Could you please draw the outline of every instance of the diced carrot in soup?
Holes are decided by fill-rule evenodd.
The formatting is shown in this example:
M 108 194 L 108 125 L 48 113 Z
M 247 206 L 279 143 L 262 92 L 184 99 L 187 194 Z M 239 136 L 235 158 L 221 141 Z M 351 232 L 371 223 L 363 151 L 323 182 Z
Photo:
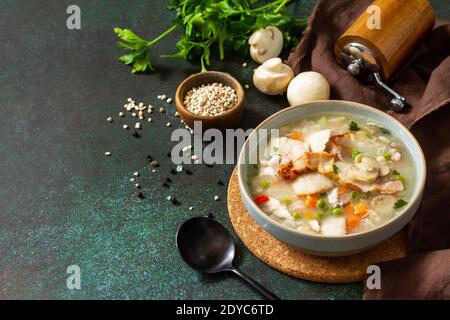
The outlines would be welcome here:
M 368 211 L 367 206 L 365 203 L 361 202 L 353 206 L 354 214 L 360 217 L 362 217 L 366 215 Z
M 358 216 L 354 215 L 349 215 L 346 220 L 346 224 L 348 229 L 353 229 L 359 226 L 360 222 L 360 218 Z
M 353 215 L 354 213 L 354 209 L 353 204 L 350 204 L 350 203 L 346 205 L 345 208 L 345 212 L 349 215 Z
M 289 138 L 295 140 L 303 141 L 304 138 L 302 134 L 298 131 L 293 131 L 293 132 L 289 134 Z
M 345 186 L 339 186 L 338 191 L 339 195 L 342 195 L 346 193 L 347 189 L 347 187 Z
M 316 206 L 316 204 L 318 199 L 317 197 L 308 195 L 305 200 L 305 204 L 306 208 L 315 208 Z

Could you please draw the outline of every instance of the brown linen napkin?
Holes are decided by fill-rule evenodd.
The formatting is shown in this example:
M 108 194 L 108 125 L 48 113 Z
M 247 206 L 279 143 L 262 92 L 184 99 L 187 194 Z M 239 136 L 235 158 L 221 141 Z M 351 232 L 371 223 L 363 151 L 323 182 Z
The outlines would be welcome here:
M 443 300 L 449 299 L 450 295 L 449 272 L 448 268 L 450 264 L 450 249 L 445 250 L 435 251 L 427 253 L 413 255 L 405 258 L 384 263 L 382 267 L 381 284 L 381 290 L 366 290 L 362 299 L 387 299 L 396 300 L 400 299 L 404 300 L 427 299 Z
M 405 96 L 411 107 L 407 113 L 397 114 L 387 110 L 389 99 L 384 92 L 373 86 L 363 85 L 337 64 L 334 55 L 334 46 L 337 39 L 373 1 L 369 0 L 320 0 L 308 21 L 308 25 L 298 46 L 292 51 L 286 63 L 292 67 L 295 73 L 312 70 L 322 73 L 328 80 L 332 88 L 331 99 L 348 100 L 363 103 L 386 111 L 410 128 L 422 146 L 427 162 L 427 180 L 423 201 L 416 215 L 409 226 L 408 245 L 411 254 L 426 251 L 450 248 L 450 158 L 450 83 L 450 25 L 442 25 L 434 29 L 425 39 L 422 48 L 418 49 L 412 62 L 398 75 L 392 85 L 395 90 Z M 367 290 L 364 299 L 400 298 L 422 299 L 433 298 L 450 298 L 450 250 L 441 250 L 387 263 L 381 264 L 383 285 L 381 290 Z M 431 287 L 438 288 L 438 292 L 429 293 Z M 420 281 L 415 280 L 413 275 L 419 277 Z

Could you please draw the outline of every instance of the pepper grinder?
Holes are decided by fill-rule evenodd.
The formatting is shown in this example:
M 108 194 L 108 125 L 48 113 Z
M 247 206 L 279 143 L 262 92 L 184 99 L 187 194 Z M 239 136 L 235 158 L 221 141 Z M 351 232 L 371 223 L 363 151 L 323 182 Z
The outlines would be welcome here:
M 375 84 L 393 97 L 390 101 L 390 108 L 396 112 L 404 111 L 406 104 L 405 98 L 396 92 L 386 84 L 393 76 L 408 60 L 419 46 L 426 34 L 433 28 L 435 21 L 434 11 L 427 0 L 410 0 L 406 1 L 392 0 L 376 0 L 343 34 L 337 41 L 335 47 L 335 56 L 340 65 L 348 71 L 351 75 L 361 79 L 370 77 Z

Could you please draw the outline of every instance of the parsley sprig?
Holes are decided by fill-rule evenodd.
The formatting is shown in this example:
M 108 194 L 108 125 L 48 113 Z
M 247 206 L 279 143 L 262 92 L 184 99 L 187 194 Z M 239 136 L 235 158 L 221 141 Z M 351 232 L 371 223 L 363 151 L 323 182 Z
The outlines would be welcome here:
M 285 46 L 296 45 L 298 33 L 306 24 L 306 19 L 296 19 L 285 9 L 288 4 L 298 0 L 275 0 L 261 6 L 254 6 L 259 0 L 172 0 L 167 8 L 176 12 L 176 16 L 173 22 L 173 26 L 151 41 L 144 40 L 129 29 L 115 28 L 115 32 L 120 39 L 118 45 L 129 52 L 120 57 L 119 61 L 132 67 L 132 73 L 143 72 L 154 69 L 150 55 L 150 48 L 178 28 L 183 29 L 183 34 L 179 39 L 176 45 L 178 50 L 175 54 L 161 55 L 165 58 L 182 58 L 188 60 L 200 60 L 202 71 L 205 71 L 210 64 L 212 50 L 217 47 L 221 61 L 225 58 L 225 47 L 229 47 L 244 55 L 248 55 L 248 38 L 257 29 L 269 26 L 276 26 L 282 31 Z

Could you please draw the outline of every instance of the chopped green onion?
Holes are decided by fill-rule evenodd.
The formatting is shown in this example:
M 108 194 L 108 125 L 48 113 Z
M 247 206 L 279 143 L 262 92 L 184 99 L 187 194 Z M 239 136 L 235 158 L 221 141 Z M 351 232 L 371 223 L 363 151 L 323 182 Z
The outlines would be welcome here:
M 358 155 L 362 154 L 358 151 L 356 150 L 353 150 L 351 154 L 352 159 L 355 159 Z
M 380 127 L 381 134 L 382 133 L 388 135 L 392 134 L 391 133 L 389 130 L 383 127 Z
M 292 203 L 292 199 L 290 197 L 286 197 L 282 199 L 282 203 L 286 205 L 290 205 Z
M 268 189 L 270 186 L 270 182 L 266 180 L 261 180 L 259 184 L 261 188 L 266 189 Z
M 394 205 L 394 209 L 399 209 L 406 205 L 408 203 L 402 199 L 399 199 Z
M 350 131 L 359 131 L 360 129 L 358 125 L 355 121 L 351 121 L 349 124 L 349 127 Z
M 319 199 L 316 204 L 316 207 L 320 209 L 324 209 L 326 205 L 326 203 L 324 199 Z
M 369 192 L 363 193 L 361 194 L 361 198 L 366 199 L 368 199 L 370 197 L 371 193 L 370 190 Z
M 335 174 L 339 174 L 339 169 L 337 165 L 333 164 L 333 170 Z
M 342 208 L 337 207 L 335 208 L 331 211 L 331 212 L 333 216 L 341 216 L 343 212 Z
M 358 199 L 360 197 L 360 193 L 356 191 L 352 191 L 351 194 L 351 198 L 354 199 Z
M 392 156 L 390 153 L 387 152 L 383 154 L 383 156 L 386 160 L 390 160 Z
M 392 174 L 397 180 L 401 182 L 405 185 L 406 183 L 406 178 L 400 174 L 397 170 L 393 170 L 392 173 Z
M 323 126 L 327 125 L 328 123 L 328 118 L 325 116 L 321 117 L 319 120 L 319 124 Z

